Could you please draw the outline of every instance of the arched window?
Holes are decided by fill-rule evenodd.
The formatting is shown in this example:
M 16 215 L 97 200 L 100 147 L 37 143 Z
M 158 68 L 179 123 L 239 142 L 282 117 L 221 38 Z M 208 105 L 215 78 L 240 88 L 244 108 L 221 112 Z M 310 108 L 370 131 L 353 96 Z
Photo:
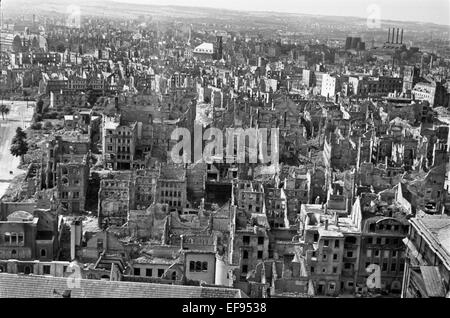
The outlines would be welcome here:
M 190 261 L 190 265 L 189 268 L 191 272 L 195 271 L 195 262 L 194 261 Z
M 41 257 L 46 257 L 46 249 L 41 249 L 40 253 Z
M 11 233 L 9 232 L 5 232 L 4 235 L 4 242 L 10 244 L 11 244 Z
M 14 257 L 17 255 L 17 252 L 14 248 L 11 252 L 11 256 Z
M 12 245 L 16 245 L 17 243 L 17 233 L 13 233 L 15 232 L 11 233 L 11 243 Z
M 18 236 L 18 243 L 19 245 L 23 245 L 24 241 L 24 233 L 19 233 Z
M 202 271 L 207 271 L 208 269 L 208 263 L 206 262 L 202 262 Z
M 177 277 L 176 272 L 172 272 L 171 278 L 172 280 L 176 280 L 176 275 Z
M 336 284 L 334 283 L 336 282 L 330 282 L 328 288 L 329 292 L 331 292 L 331 293 L 335 291 Z
M 248 259 L 248 252 L 249 251 L 245 250 L 243 252 L 243 259 Z

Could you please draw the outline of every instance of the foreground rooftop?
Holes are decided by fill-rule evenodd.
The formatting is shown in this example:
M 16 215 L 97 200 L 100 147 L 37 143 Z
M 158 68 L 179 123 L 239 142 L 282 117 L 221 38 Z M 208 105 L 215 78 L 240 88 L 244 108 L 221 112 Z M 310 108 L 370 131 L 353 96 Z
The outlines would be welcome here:
M 243 298 L 247 297 L 243 292 L 237 289 L 227 288 L 222 288 L 160 284 L 117 281 L 79 279 L 79 286 L 74 288 L 69 288 L 69 281 L 71 286 L 76 284 L 73 278 L 68 278 L 26 275 L 0 274 L 0 298 L 59 298 L 70 289 L 70 298 Z

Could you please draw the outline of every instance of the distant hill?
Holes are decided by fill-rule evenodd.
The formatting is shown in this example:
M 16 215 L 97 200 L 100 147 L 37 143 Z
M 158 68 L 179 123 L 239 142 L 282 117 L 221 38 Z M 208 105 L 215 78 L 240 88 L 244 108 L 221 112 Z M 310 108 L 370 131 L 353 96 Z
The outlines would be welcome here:
M 155 18 L 205 18 L 222 20 L 235 20 L 248 21 L 262 19 L 269 17 L 280 20 L 285 19 L 288 24 L 296 19 L 308 20 L 319 23 L 327 23 L 347 25 L 364 25 L 367 19 L 356 17 L 322 16 L 293 13 L 263 12 L 251 12 L 201 7 L 179 6 L 167 6 L 144 4 L 135 4 L 123 3 L 112 0 L 103 1 L 97 0 L 45 0 L 41 1 L 33 0 L 3 0 L 3 4 L 4 12 L 11 12 L 25 14 L 32 12 L 43 12 L 66 13 L 71 5 L 76 5 L 80 7 L 82 14 L 112 17 L 129 17 L 131 18 L 144 15 L 150 15 Z M 383 24 L 412 29 L 427 27 L 448 32 L 450 26 L 446 26 L 429 23 L 390 21 L 382 20 Z M 271 20 L 265 20 L 269 25 Z

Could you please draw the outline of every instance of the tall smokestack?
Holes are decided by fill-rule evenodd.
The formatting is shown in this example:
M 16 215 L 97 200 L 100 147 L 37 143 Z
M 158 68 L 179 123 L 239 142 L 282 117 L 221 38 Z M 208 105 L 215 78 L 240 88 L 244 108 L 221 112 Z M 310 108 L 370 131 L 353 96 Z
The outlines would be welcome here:
M 399 28 L 397 28 L 397 33 L 396 40 L 396 44 L 398 44 L 399 34 Z
M 390 33 L 391 29 L 389 27 L 388 29 L 388 38 L 387 43 L 391 42 L 390 41 Z
M 401 38 L 400 43 L 403 44 L 403 29 L 401 29 Z
M 391 42 L 389 43 L 394 43 L 395 29 L 396 28 L 392 28 L 392 35 Z

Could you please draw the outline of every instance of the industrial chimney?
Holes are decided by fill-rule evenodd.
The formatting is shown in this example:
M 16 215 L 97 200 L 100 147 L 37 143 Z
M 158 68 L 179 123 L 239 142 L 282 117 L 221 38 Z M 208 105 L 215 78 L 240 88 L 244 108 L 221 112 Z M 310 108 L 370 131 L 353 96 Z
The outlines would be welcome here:
M 395 33 L 394 35 L 395 29 L 396 28 L 392 28 L 392 33 L 391 42 L 389 43 L 394 43 L 394 39 Z
M 401 38 L 400 43 L 403 44 L 403 29 L 401 29 Z
M 396 40 L 396 44 L 398 44 L 399 34 L 399 28 L 397 28 L 397 33 Z
M 391 42 L 390 41 L 390 30 L 392 29 L 388 28 L 388 38 L 387 43 Z

